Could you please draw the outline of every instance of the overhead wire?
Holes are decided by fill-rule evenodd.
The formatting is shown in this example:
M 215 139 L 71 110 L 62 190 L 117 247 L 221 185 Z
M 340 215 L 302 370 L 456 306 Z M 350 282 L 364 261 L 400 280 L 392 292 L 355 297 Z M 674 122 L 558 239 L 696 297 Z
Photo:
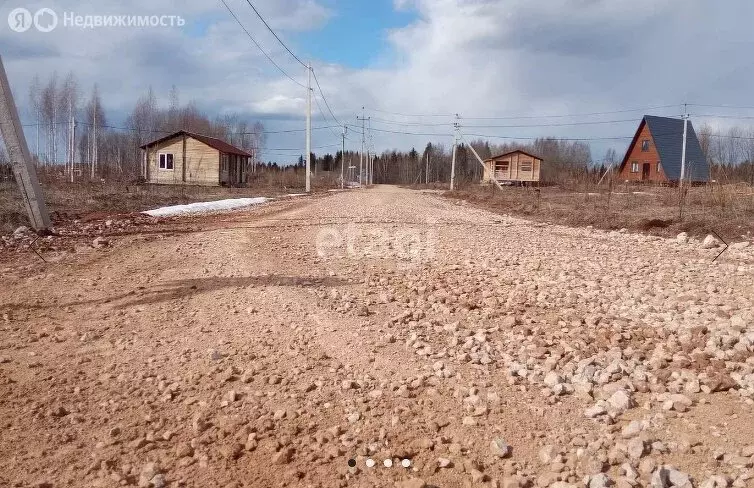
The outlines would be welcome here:
M 286 50 L 289 54 L 303 66 L 308 68 L 308 65 L 305 63 L 297 56 L 293 52 L 282 40 L 275 32 L 251 2 L 250 0 L 246 0 L 249 5 L 254 11 L 259 18 L 278 41 Z
M 319 102 L 317 97 L 313 93 L 312 95 L 315 101 L 315 103 L 320 113 L 325 121 L 327 120 L 327 116 L 325 115 Z M 341 137 L 341 134 L 336 133 L 331 127 L 330 130 L 336 137 Z
M 316 84 L 322 97 L 323 101 L 329 112 L 332 118 L 339 126 L 343 125 L 337 118 L 334 114 L 326 98 L 318 80 L 315 70 L 312 68 L 312 72 Z
M 288 78 L 299 86 L 303 88 L 307 88 L 305 85 L 297 81 L 272 59 L 251 34 L 241 22 L 240 20 L 228 5 L 225 0 L 220 0 L 226 8 L 242 29 L 264 56 L 282 73 Z
M 465 120 L 508 120 L 523 119 L 558 118 L 578 117 L 593 116 L 656 110 L 675 107 L 679 107 L 683 104 L 669 104 L 667 105 L 661 105 L 637 108 L 595 112 L 570 114 L 534 115 L 510 116 L 467 117 L 460 117 Z M 453 117 L 457 115 L 449 113 L 441 114 L 437 113 L 417 114 L 410 114 L 395 112 L 372 108 L 367 108 L 368 111 L 376 112 L 405 117 Z

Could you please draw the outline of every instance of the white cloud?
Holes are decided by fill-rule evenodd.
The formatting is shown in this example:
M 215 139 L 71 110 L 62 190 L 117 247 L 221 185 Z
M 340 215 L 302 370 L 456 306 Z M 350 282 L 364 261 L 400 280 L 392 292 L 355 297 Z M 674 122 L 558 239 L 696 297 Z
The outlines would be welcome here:
M 457 113 L 469 117 L 582 113 L 678 103 L 667 114 L 678 113 L 682 101 L 754 105 L 747 84 L 754 74 L 748 50 L 752 39 L 747 23 L 754 15 L 754 2 L 732 0 L 726 10 L 703 0 L 637 0 L 629 3 L 609 0 L 550 0 L 546 2 L 515 0 L 393 0 L 394 8 L 415 11 L 418 17 L 408 25 L 388 31 L 384 52 L 373 55 L 380 63 L 360 70 L 315 59 L 318 78 L 338 119 L 353 123 L 362 106 L 403 113 Z M 306 92 L 277 71 L 252 44 L 220 3 L 190 0 L 177 6 L 146 0 L 127 2 L 106 1 L 42 5 L 83 14 L 180 14 L 188 20 L 186 28 L 116 29 L 103 30 L 59 29 L 49 34 L 8 32 L 4 19 L 11 7 L 0 8 L 0 38 L 13 87 L 23 106 L 32 76 L 73 70 L 86 90 L 98 82 L 107 108 L 124 114 L 151 84 L 164 101 L 172 84 L 178 86 L 183 101 L 194 100 L 203 108 L 214 112 L 247 111 L 263 119 L 270 129 L 302 127 Z M 256 0 L 260 12 L 286 40 L 298 33 L 320 29 L 336 15 L 332 2 L 312 0 Z M 244 0 L 227 0 L 244 24 L 270 54 L 294 78 L 304 83 L 306 73 L 266 30 Z M 576 127 L 528 128 L 477 128 L 475 132 L 527 137 L 542 135 L 601 137 L 633 134 L 633 123 Z M 377 133 L 378 148 L 422 146 L 431 138 Z M 402 131 L 448 133 L 451 127 L 388 126 L 375 121 L 374 127 Z M 295 135 L 269 141 L 276 146 L 301 145 L 301 137 Z M 314 135 L 323 144 L 334 142 L 334 135 L 325 130 Z M 414 119 L 410 122 L 451 123 L 451 117 Z M 601 119 L 641 118 L 640 111 Z M 315 124 L 325 124 L 315 109 Z M 496 123 L 514 125 L 516 121 Z

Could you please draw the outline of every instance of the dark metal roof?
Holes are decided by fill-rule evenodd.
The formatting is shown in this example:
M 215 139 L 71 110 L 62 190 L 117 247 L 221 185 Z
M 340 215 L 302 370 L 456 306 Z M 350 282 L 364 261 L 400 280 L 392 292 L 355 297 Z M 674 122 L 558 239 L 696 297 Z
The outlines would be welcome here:
M 185 135 L 195 139 L 223 153 L 251 157 L 252 155 L 245 151 L 219 139 L 182 130 L 150 142 L 141 146 L 141 149 L 145 149 L 149 146 L 151 146 L 179 136 Z
M 539 157 L 522 150 L 513 150 L 515 151 L 510 151 L 505 153 L 493 156 L 487 159 L 488 160 L 496 159 L 499 158 L 512 154 L 519 153 L 524 154 L 533 158 L 540 160 L 542 160 L 543 159 Z
M 663 171 L 669 181 L 679 181 L 681 172 L 681 165 L 683 141 L 683 127 L 684 123 L 682 119 L 645 115 L 643 120 L 648 126 L 654 143 L 659 155 Z M 688 122 L 686 153 L 686 165 L 685 180 L 695 182 L 706 182 L 710 180 L 710 166 L 703 153 L 691 121 Z M 625 165 L 632 149 L 636 143 L 643 125 L 641 123 L 625 156 L 621 168 Z

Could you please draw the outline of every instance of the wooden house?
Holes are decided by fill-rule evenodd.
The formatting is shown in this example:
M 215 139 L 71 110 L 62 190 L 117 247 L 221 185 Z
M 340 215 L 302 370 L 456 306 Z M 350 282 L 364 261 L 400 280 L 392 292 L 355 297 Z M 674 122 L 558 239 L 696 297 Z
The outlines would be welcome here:
M 542 159 L 538 157 L 521 150 L 517 150 L 496 156 L 490 158 L 484 161 L 484 166 L 483 183 L 488 183 L 493 182 L 493 178 L 499 182 L 504 183 L 513 183 L 530 184 L 540 181 Z
M 246 182 L 246 173 L 251 156 L 248 152 L 227 143 L 219 139 L 185 131 L 179 131 L 141 146 L 142 154 L 142 173 L 147 182 L 158 184 L 219 186 L 243 186 Z
M 680 180 L 684 124 L 682 119 L 645 115 L 640 123 L 617 172 L 617 181 L 635 182 L 676 183 Z M 686 160 L 684 180 L 694 183 L 710 181 L 710 168 L 694 130 L 690 120 L 687 127 L 686 148 Z

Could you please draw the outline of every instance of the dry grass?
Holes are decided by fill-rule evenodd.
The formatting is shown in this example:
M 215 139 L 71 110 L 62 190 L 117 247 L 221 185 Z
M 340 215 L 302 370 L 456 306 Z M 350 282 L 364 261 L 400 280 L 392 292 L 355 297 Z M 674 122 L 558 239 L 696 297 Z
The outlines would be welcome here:
M 577 226 L 591 226 L 604 229 L 626 229 L 668 236 L 684 231 L 694 235 L 705 235 L 713 231 L 724 237 L 735 239 L 754 234 L 754 189 L 744 184 L 719 185 L 689 188 L 683 200 L 682 213 L 679 204 L 681 200 L 679 190 L 675 188 L 639 186 L 621 186 L 609 191 L 604 188 L 599 192 L 593 187 L 588 191 L 578 191 L 566 190 L 559 187 L 526 188 L 506 187 L 503 191 L 493 186 L 468 186 L 462 190 L 444 193 L 450 198 L 461 199 L 500 213 L 522 216 L 533 220 Z
M 85 181 L 70 183 L 58 178 L 42 178 L 41 184 L 53 222 L 77 219 L 88 220 L 112 215 L 138 212 L 162 206 L 231 198 L 283 195 L 289 193 L 301 193 L 305 191 L 304 172 L 284 171 L 264 174 L 252 181 L 247 188 L 152 185 L 114 181 L 95 182 Z M 13 181 L 0 181 L 0 233 L 12 232 L 19 225 L 29 225 L 18 188 Z M 335 187 L 334 176 L 328 173 L 320 173 L 312 181 L 313 190 L 317 191 Z

